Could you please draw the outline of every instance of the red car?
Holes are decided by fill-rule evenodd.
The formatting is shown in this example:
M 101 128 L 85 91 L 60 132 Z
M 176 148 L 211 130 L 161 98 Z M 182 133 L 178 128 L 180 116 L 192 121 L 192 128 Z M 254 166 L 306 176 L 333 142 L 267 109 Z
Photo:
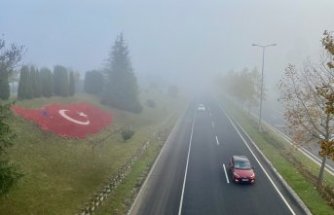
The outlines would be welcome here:
M 251 165 L 250 161 L 249 160 L 246 156 L 234 155 L 230 161 L 229 165 L 232 177 L 234 182 L 239 183 L 254 183 L 255 181 L 255 174 L 254 169 Z

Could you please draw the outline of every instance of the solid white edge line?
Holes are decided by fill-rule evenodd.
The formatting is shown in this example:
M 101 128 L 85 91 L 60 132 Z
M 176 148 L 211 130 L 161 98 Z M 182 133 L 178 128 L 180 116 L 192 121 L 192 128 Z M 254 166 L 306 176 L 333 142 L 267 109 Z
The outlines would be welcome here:
M 272 130 L 276 132 L 281 135 L 281 137 L 287 141 L 290 145 L 294 147 L 315 163 L 319 166 L 321 166 L 321 162 L 323 161 L 311 152 L 302 146 L 297 146 L 293 144 L 291 138 L 278 129 L 273 126 L 267 122 L 263 120 L 264 124 Z M 334 176 L 334 168 L 327 163 L 325 165 L 325 171 L 333 176 Z M 255 114 L 252 113 L 251 115 L 255 118 L 257 118 Z
M 223 164 L 223 168 L 225 173 L 227 183 L 229 184 L 230 183 L 228 177 L 227 170 L 226 172 L 225 164 Z
M 227 117 L 234 128 L 237 132 L 238 134 L 241 138 L 243 142 L 251 153 L 261 168 L 262 170 L 265 174 L 273 186 L 276 191 L 279 195 L 285 204 L 293 215 L 297 215 L 296 214 L 283 195 L 279 190 L 277 186 L 276 186 L 274 182 L 269 175 L 256 156 L 252 150 L 249 146 L 247 142 L 241 134 L 239 130 L 231 119 L 225 112 L 222 107 L 220 107 L 224 113 L 226 117 Z
M 217 145 L 220 145 L 220 143 L 217 136 L 216 137 L 216 141 Z
M 178 215 L 181 215 L 182 211 L 183 202 L 185 186 L 186 184 L 186 180 L 188 168 L 190 153 L 192 142 L 193 133 L 194 129 L 195 120 L 196 114 L 194 118 L 195 119 L 193 119 L 191 132 L 189 144 L 188 151 L 187 160 L 186 165 L 184 178 L 182 190 L 180 202 L 179 207 Z
M 172 130 L 168 136 L 168 137 L 161 149 L 150 170 L 143 183 L 139 191 L 136 196 L 136 197 L 127 213 L 127 215 L 130 215 L 139 200 L 139 198 L 142 194 L 147 185 L 148 181 L 152 174 L 156 166 L 160 159 L 160 158 L 165 150 L 166 146 L 170 141 L 170 140 L 174 135 L 174 134 L 180 125 L 181 121 L 183 118 L 185 114 L 185 112 L 177 121 L 175 124 L 175 125 Z
M 274 131 L 275 131 L 281 135 L 291 146 L 296 147 L 298 151 L 299 151 L 309 158 L 310 159 L 315 163 L 320 166 L 321 166 L 321 162 L 322 162 L 320 158 L 319 158 L 311 152 L 306 149 L 303 147 L 295 146 L 292 142 L 291 138 L 286 135 L 278 129 L 274 127 L 267 123 L 266 122 L 266 126 L 267 126 Z M 333 176 L 334 176 L 334 168 L 330 166 L 330 165 L 326 163 L 325 166 L 325 170 L 330 174 Z

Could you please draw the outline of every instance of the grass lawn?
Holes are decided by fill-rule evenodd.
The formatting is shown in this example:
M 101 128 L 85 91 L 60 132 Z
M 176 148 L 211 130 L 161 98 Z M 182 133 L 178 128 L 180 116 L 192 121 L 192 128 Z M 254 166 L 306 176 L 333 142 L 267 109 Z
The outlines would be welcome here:
M 323 199 L 313 183 L 301 173 L 301 169 L 294 165 L 287 158 L 287 156 L 291 156 L 308 171 L 313 175 L 318 176 L 319 166 L 307 158 L 300 152 L 294 149 L 282 138 L 277 134 L 266 128 L 264 132 L 259 133 L 257 126 L 257 122 L 254 121 L 251 116 L 240 110 L 240 108 L 230 105 L 228 111 L 235 118 L 247 132 L 253 140 L 270 161 L 291 187 L 303 201 L 314 215 L 327 215 L 334 214 L 334 208 L 330 207 L 328 203 Z M 325 174 L 325 182 L 333 186 L 334 184 L 334 177 L 328 174 Z
M 145 93 L 143 99 L 150 98 L 155 100 L 156 108 L 150 108 L 144 105 L 144 111 L 139 115 L 112 109 L 113 115 L 113 124 L 101 132 L 85 139 L 79 139 L 63 138 L 50 133 L 45 133 L 34 124 L 18 117 L 12 117 L 11 126 L 17 136 L 14 145 L 9 149 L 8 157 L 25 175 L 22 179 L 6 197 L 0 199 L 0 214 L 9 214 L 14 215 L 31 214 L 38 215 L 47 214 L 64 215 L 77 213 L 109 177 L 113 176 L 121 166 L 125 164 L 134 154 L 140 148 L 149 140 L 153 139 L 160 130 L 172 126 L 177 117 L 185 106 L 185 101 L 180 98 L 173 98 L 156 93 Z M 43 98 L 17 102 L 16 105 L 32 108 L 36 108 L 45 104 L 54 103 L 88 102 L 104 109 L 108 109 L 100 105 L 98 99 L 85 95 L 81 95 L 71 98 L 54 97 L 47 99 Z M 160 148 L 160 144 L 152 144 L 144 158 L 135 164 L 136 168 L 129 174 L 129 181 L 137 181 L 137 176 L 146 171 L 148 165 L 158 152 Z M 111 199 L 118 198 L 117 202 L 110 206 L 113 210 L 125 211 L 123 196 L 130 198 L 134 195 L 133 191 L 136 186 L 136 182 L 125 185 L 121 184 L 120 189 L 124 186 L 128 186 L 126 193 L 118 191 L 112 194 Z M 135 135 L 130 140 L 123 142 L 119 130 L 126 127 L 130 127 L 135 130 Z M 148 160 L 144 161 L 147 155 Z

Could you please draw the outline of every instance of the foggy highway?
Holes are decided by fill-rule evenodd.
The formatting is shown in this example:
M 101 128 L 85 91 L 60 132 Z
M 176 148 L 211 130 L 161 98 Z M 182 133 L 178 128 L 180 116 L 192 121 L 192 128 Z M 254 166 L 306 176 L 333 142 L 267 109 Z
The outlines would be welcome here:
M 254 214 L 258 215 L 265 214 L 306 214 L 277 179 L 268 165 L 262 158 L 247 138 L 230 118 L 225 114 L 221 105 L 211 100 L 201 102 L 207 107 L 206 111 L 197 111 L 198 102 L 192 104 L 172 132 L 150 172 L 130 210 L 129 214 L 224 214 Z M 255 169 L 256 175 L 256 182 L 252 185 L 241 185 L 233 183 L 227 169 L 227 164 L 232 155 L 247 155 Z

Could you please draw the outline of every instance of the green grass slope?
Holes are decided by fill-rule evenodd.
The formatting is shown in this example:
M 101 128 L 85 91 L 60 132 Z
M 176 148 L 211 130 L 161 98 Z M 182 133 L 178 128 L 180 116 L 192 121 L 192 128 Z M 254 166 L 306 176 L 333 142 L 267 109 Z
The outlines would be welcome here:
M 145 143 L 166 127 L 166 121 L 171 127 L 185 106 L 185 100 L 180 98 L 171 98 L 166 95 L 157 93 L 146 93 L 142 99 L 152 98 L 156 103 L 156 108 L 150 108 L 144 105 L 144 111 L 139 115 L 112 109 L 113 115 L 113 124 L 97 134 L 84 139 L 63 138 L 50 133 L 43 132 L 34 124 L 16 116 L 12 119 L 11 126 L 17 136 L 14 145 L 10 148 L 8 156 L 19 168 L 25 175 L 15 188 L 6 197 L 0 198 L 0 214 L 9 214 L 13 215 L 30 214 L 40 215 L 45 214 L 60 214 L 64 215 L 77 213 L 99 189 L 105 182 L 107 178 L 112 177 Z M 100 105 L 96 98 L 85 95 L 80 95 L 72 98 L 65 98 L 55 97 L 48 99 L 43 98 L 17 102 L 17 105 L 31 108 L 35 108 L 45 104 L 54 103 L 88 102 L 104 109 L 109 109 Z M 121 139 L 120 129 L 130 127 L 135 130 L 135 135 L 129 140 L 125 142 Z M 155 146 L 147 152 L 154 154 L 149 158 L 153 159 L 160 149 Z M 139 176 L 145 169 L 135 169 Z M 134 193 L 132 188 L 126 192 Z

